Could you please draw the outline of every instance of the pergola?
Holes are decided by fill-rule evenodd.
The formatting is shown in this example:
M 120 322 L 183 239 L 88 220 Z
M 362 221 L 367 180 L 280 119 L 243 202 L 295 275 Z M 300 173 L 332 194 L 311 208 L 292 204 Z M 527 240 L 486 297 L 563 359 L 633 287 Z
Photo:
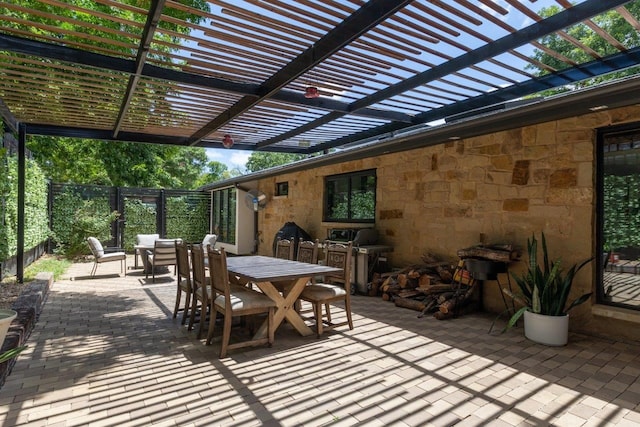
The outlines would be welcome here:
M 598 25 L 594 17 L 606 13 L 630 31 L 640 31 L 640 24 L 625 5 L 628 1 L 508 0 L 454 1 L 400 0 L 285 1 L 160 0 L 148 2 L 116 0 L 97 0 L 91 10 L 76 2 L 56 0 L 24 1 L 0 1 L 3 18 L 0 22 L 0 94 L 3 115 L 14 129 L 21 122 L 30 134 L 209 147 L 221 147 L 226 135 L 234 140 L 234 148 L 311 154 L 374 138 L 383 138 L 395 132 L 490 109 L 501 108 L 505 103 L 550 89 L 575 86 L 579 82 L 639 65 L 639 47 L 631 44 L 635 39 Z M 603 47 L 597 51 L 578 40 L 570 31 L 579 24 Z M 537 12 L 544 5 L 557 7 L 556 13 L 544 18 Z
M 89 10 L 85 3 L 59 0 L 22 1 L 0 0 L 0 113 L 10 129 L 18 132 L 22 152 L 27 134 L 217 148 L 232 145 L 237 149 L 312 154 L 385 140 L 401 132 L 427 128 L 537 100 L 533 95 L 560 88 L 570 91 L 603 75 L 636 68 L 640 63 L 640 50 L 633 33 L 640 31 L 640 18 L 632 13 L 627 0 L 478 0 L 336 0 L 263 1 L 255 0 L 154 0 L 147 2 L 120 0 L 96 0 Z M 619 90 L 606 100 L 610 104 L 639 102 L 626 91 Z M 578 29 L 597 42 L 587 47 L 573 32 Z M 579 102 L 584 109 L 597 107 L 597 99 L 586 97 Z M 604 13 L 616 24 L 610 28 L 599 23 Z M 539 13 L 543 6 L 554 6 L 553 13 Z M 19 266 L 22 252 L 19 229 Z

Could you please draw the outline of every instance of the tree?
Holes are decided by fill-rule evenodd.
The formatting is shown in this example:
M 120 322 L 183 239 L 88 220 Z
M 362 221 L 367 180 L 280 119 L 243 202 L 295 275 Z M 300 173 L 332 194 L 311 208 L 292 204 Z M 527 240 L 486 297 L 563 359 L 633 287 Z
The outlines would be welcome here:
M 140 187 L 186 189 L 197 188 L 206 165 L 207 159 L 205 148 L 88 140 L 37 136 L 29 139 L 27 146 L 49 179 L 57 183 L 91 184 L 130 187 Z
M 206 167 L 206 171 L 202 174 L 200 176 L 197 181 L 197 187 L 199 187 L 218 181 L 229 178 L 233 176 L 225 164 L 217 161 L 209 161 Z
M 246 167 L 249 172 L 255 172 L 273 167 L 287 164 L 307 158 L 307 156 L 302 154 L 281 153 L 263 152 L 253 152 L 246 163 Z
M 591 18 L 593 22 L 620 42 L 627 46 L 640 46 L 640 33 L 616 11 L 613 10 Z M 618 49 L 597 34 L 583 22 L 570 27 L 566 31 L 569 35 L 602 56 L 618 53 Z M 588 62 L 594 59 L 589 54 L 558 34 L 554 33 L 541 38 L 541 44 L 578 63 Z M 640 72 L 639 67 L 634 67 L 625 70 L 574 83 L 571 88 L 579 88 L 593 85 L 634 74 Z M 557 70 L 562 70 L 570 66 L 558 58 L 540 49 L 536 49 L 531 57 Z M 640 19 L 640 0 L 635 0 L 624 6 L 636 19 Z M 540 10 L 540 15 L 544 18 L 554 15 L 560 11 L 559 6 L 551 6 Z M 532 70 L 536 75 L 541 76 L 549 73 L 549 71 L 541 69 L 531 63 L 526 69 Z M 562 88 L 544 92 L 547 94 L 556 93 L 567 90 L 569 88 Z

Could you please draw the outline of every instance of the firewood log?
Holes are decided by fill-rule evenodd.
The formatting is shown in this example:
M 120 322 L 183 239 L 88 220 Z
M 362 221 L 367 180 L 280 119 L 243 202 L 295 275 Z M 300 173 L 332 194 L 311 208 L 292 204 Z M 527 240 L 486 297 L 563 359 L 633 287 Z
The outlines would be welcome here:
M 423 317 L 426 313 L 433 311 L 436 307 L 437 305 L 437 301 L 434 297 L 430 296 L 424 301 L 425 307 L 417 317 L 419 318 Z
M 444 313 L 440 311 L 436 311 L 433 315 L 433 317 L 439 320 L 443 320 L 451 318 L 454 316 L 452 312 L 448 313 Z
M 421 294 L 419 292 L 415 290 L 408 290 L 406 289 L 401 291 L 397 294 L 399 298 L 400 297 L 405 298 L 411 298 Z
M 402 307 L 407 308 L 418 311 L 422 311 L 425 307 L 425 304 L 421 301 L 409 298 L 397 297 L 394 300 L 395 305 L 398 307 Z
M 378 295 L 380 287 L 380 279 L 374 279 L 371 283 L 369 287 L 368 294 L 368 296 L 374 297 Z
M 447 283 L 451 283 L 453 279 L 453 275 L 451 271 L 442 267 L 438 267 L 436 270 L 442 281 L 442 282 Z
M 397 284 L 392 284 L 387 287 L 386 291 L 383 291 L 386 293 L 395 295 L 402 291 L 402 288 Z
M 461 258 L 482 258 L 494 261 L 508 263 L 518 258 L 518 253 L 508 246 L 492 247 L 487 247 L 477 246 L 458 250 L 457 255 Z
M 407 277 L 410 279 L 415 279 L 420 277 L 421 275 L 421 274 L 418 270 L 414 269 L 412 269 L 407 273 Z
M 423 274 L 419 276 L 418 285 L 420 288 L 428 286 L 431 284 L 431 276 L 430 276 L 427 274 Z
M 470 286 L 466 291 L 459 292 L 439 305 L 439 311 L 443 313 L 448 313 L 460 308 L 468 303 L 472 297 L 474 292 L 475 288 L 474 286 Z
M 395 279 L 394 278 L 390 276 L 391 277 L 387 277 L 381 286 L 382 293 L 383 292 L 388 292 L 388 289 L 396 283 Z
M 445 292 L 438 295 L 437 300 L 437 301 L 439 305 L 442 304 L 454 296 L 456 294 L 453 292 Z
M 445 292 L 454 290 L 451 284 L 434 284 L 424 287 L 420 287 L 416 288 L 416 290 L 424 294 L 431 294 Z
M 407 286 L 408 279 L 406 274 L 398 274 L 397 277 L 397 284 L 402 288 L 406 288 Z

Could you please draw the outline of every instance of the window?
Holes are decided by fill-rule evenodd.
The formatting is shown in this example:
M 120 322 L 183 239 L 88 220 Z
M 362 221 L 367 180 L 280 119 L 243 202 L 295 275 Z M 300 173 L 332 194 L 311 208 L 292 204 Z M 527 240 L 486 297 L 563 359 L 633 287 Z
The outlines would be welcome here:
M 280 183 L 276 183 L 276 190 L 275 195 L 278 196 L 287 196 L 288 194 L 288 182 L 278 182 Z
M 353 173 L 329 176 L 325 178 L 324 221 L 331 222 L 358 222 L 373 223 L 375 219 L 376 181 L 375 169 Z
M 600 280 L 596 292 L 598 303 L 640 309 L 640 296 L 637 291 L 640 278 L 640 123 L 628 126 L 609 128 L 598 133 L 598 213 L 597 218 L 598 224 L 597 245 L 602 255 L 601 263 L 598 268 Z
M 214 234 L 218 235 L 217 241 L 232 244 L 236 244 L 236 214 L 237 192 L 235 188 L 228 188 L 219 190 L 213 192 L 213 226 Z

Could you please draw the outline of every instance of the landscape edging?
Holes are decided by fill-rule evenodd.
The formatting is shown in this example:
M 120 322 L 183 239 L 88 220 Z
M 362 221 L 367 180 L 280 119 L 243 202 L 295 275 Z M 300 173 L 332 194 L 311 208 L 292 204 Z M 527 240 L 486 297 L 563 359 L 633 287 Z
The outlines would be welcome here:
M 50 288 L 53 283 L 53 274 L 50 272 L 41 272 L 36 275 L 35 280 L 30 283 L 23 291 L 12 305 L 11 309 L 17 312 L 16 318 L 12 321 L 3 344 L 0 350 L 0 354 L 18 347 L 24 345 L 28 339 L 38 319 L 48 295 Z M 16 362 L 16 358 L 13 358 L 0 364 L 0 386 L 1 388 L 7 378 Z

